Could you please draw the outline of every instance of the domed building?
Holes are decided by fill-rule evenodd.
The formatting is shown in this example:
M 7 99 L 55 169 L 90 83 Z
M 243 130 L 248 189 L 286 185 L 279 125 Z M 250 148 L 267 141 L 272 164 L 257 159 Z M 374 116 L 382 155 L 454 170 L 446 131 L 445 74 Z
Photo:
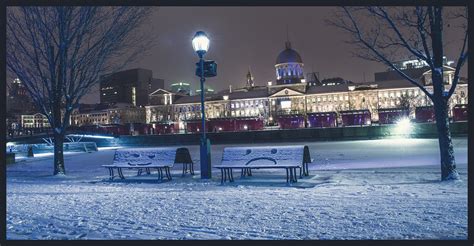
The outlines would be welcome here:
M 301 83 L 302 79 L 304 79 L 303 62 L 298 52 L 291 48 L 291 44 L 288 40 L 285 44 L 285 49 L 278 55 L 275 66 L 277 79 L 277 85 L 290 84 L 294 84 Z

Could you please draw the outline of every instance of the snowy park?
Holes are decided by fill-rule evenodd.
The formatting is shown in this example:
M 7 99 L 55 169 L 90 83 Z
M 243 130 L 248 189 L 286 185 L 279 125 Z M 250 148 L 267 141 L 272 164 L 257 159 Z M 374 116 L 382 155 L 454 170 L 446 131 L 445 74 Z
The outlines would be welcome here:
M 285 171 L 280 169 L 253 170 L 253 176 L 242 178 L 234 173 L 235 182 L 220 184 L 220 170 L 213 168 L 211 180 L 201 180 L 199 173 L 199 161 L 193 164 L 197 174 L 181 176 L 183 166 L 175 165 L 171 171 L 172 181 L 158 181 L 156 172 L 138 176 L 136 170 L 124 170 L 125 179 L 109 180 L 109 172 L 102 165 L 111 164 L 116 148 L 99 148 L 98 152 L 84 153 L 65 153 L 65 166 L 68 174 L 52 176 L 53 164 L 53 155 L 44 154 L 31 158 L 18 158 L 16 163 L 7 166 L 7 239 L 228 239 L 452 239 L 467 239 L 467 138 L 453 138 L 457 167 L 461 180 L 440 182 L 439 148 L 437 139 L 391 139 L 346 141 L 277 143 L 268 145 L 307 145 L 314 160 L 309 166 L 309 176 L 288 185 L 285 181 Z M 212 166 L 219 165 L 224 147 L 233 146 L 261 146 L 265 144 L 213 145 L 211 151 Z M 199 159 L 199 146 L 174 146 L 188 148 L 193 160 Z

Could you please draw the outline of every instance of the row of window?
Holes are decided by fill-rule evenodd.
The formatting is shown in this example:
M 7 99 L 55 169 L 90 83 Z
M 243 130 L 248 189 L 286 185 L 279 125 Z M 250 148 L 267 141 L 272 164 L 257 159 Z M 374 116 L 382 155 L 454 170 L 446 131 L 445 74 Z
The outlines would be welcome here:
M 236 108 L 251 107 L 258 107 L 262 108 L 268 106 L 268 101 L 266 100 L 246 100 L 239 102 L 231 103 L 231 107 L 232 109 Z
M 400 104 L 400 97 L 407 96 L 417 97 L 424 94 L 420 93 L 419 89 L 415 88 L 416 89 L 379 91 L 371 93 L 367 98 L 368 93 L 347 93 L 316 96 L 310 96 L 306 98 L 308 104 L 313 103 L 312 105 L 308 105 L 308 108 L 319 105 L 314 105 L 317 102 L 339 102 L 343 103 L 338 107 L 343 107 L 352 101 L 354 103 L 369 103 L 378 102 L 382 106 L 395 106 Z M 230 105 L 231 111 L 238 111 L 242 109 L 250 108 L 251 109 L 268 107 L 268 103 L 269 99 L 257 99 L 253 100 L 243 100 L 231 102 L 230 104 L 221 104 L 218 105 L 206 104 L 206 110 L 213 111 L 225 111 L 228 106 Z M 201 108 L 201 104 L 197 104 L 193 105 L 179 106 L 174 109 L 175 113 L 190 112 L 200 112 Z M 291 100 L 292 104 L 292 108 L 300 108 L 304 107 L 304 101 L 300 100 Z M 424 96 L 418 99 L 421 104 L 425 104 L 427 100 Z M 461 90 L 459 95 L 463 98 L 465 96 L 465 92 Z M 276 100 L 270 100 L 273 107 L 276 106 Z M 465 99 L 461 100 L 455 100 L 462 104 L 466 103 Z M 453 101 L 456 97 L 455 95 L 452 99 Z M 243 114 L 241 113 L 233 113 L 236 114 Z
M 98 114 L 78 114 L 73 116 L 73 117 L 78 118 L 85 118 L 94 117 L 107 116 L 107 113 L 100 113 Z

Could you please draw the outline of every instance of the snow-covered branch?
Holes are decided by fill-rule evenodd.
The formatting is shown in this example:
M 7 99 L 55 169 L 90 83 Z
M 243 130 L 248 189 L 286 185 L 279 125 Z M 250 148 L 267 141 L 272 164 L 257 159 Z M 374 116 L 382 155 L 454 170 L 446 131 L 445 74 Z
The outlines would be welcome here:
M 142 43 L 151 46 L 150 35 L 139 32 L 139 28 L 150 13 L 149 9 L 138 7 L 9 7 L 7 11 L 7 67 L 9 72 L 20 79 L 38 107 L 48 118 L 52 127 L 58 127 L 64 129 L 69 121 L 66 117 L 78 106 L 80 100 L 99 80 L 99 75 L 113 72 L 125 66 L 137 53 L 146 50 Z M 55 107 L 61 107 L 62 116 L 54 115 Z
M 365 8 L 356 8 L 351 11 L 348 7 L 342 7 L 343 11 L 343 16 L 339 15 L 339 21 L 330 21 L 331 24 L 349 32 L 352 37 L 352 43 L 355 44 L 364 51 L 365 50 L 367 52 L 360 53 L 356 56 L 369 60 L 381 62 L 387 65 L 407 80 L 419 88 L 430 98 L 432 98 L 432 94 L 419 82 L 414 78 L 412 78 L 394 65 L 393 56 L 399 53 L 397 49 L 393 50 L 387 49 L 391 46 L 400 46 L 405 47 L 408 43 L 405 39 L 394 41 L 393 38 L 386 38 L 389 36 L 376 32 L 374 33 L 373 28 L 368 31 L 364 30 L 357 22 L 352 12 L 358 12 L 366 10 Z M 378 13 L 379 17 L 387 18 L 383 11 L 382 13 Z M 385 38 L 378 39 L 381 34 Z M 373 10 L 367 11 L 373 15 Z M 397 29 L 396 26 L 392 26 L 391 29 Z M 399 32 L 396 36 L 402 35 L 400 31 Z M 382 40 L 382 43 L 378 43 L 377 40 Z M 390 20 L 388 25 L 391 25 L 392 20 Z M 376 30 L 380 30 L 382 28 L 376 28 Z

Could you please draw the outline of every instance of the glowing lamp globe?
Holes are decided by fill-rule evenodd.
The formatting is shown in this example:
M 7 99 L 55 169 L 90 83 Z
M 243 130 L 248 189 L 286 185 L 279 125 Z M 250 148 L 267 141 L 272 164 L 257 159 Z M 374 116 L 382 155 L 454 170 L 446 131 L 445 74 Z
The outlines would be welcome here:
M 209 48 L 209 45 L 210 41 L 205 32 L 201 31 L 198 31 L 193 38 L 192 42 L 193 48 L 197 54 L 203 54 L 207 52 Z

